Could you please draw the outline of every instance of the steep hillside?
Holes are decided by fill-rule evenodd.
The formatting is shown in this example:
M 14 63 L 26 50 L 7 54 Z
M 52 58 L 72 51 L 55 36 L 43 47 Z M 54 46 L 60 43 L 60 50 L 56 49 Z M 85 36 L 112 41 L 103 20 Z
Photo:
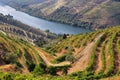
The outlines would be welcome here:
M 42 63 L 42 61 L 38 55 L 38 52 L 33 49 L 35 48 L 28 43 L 24 41 L 18 39 L 14 39 L 14 37 L 11 38 L 4 33 L 5 34 L 1 34 L 4 32 L 0 33 L 0 47 L 1 45 L 0 50 L 0 61 L 1 61 L 0 65 L 0 69 L 3 71 L 12 71 L 16 72 L 27 73 L 33 69 L 32 67 L 31 69 L 31 65 L 33 68 L 34 66 L 39 64 L 41 61 Z
M 0 71 L 1 69 L 0 75 L 1 73 L 0 79 L 5 80 L 12 78 L 10 79 L 39 79 L 37 80 L 45 79 L 54 80 L 59 79 L 66 80 L 64 79 L 71 80 L 85 80 L 85 79 L 89 80 L 107 78 L 117 79 L 119 80 L 120 70 L 120 26 L 115 26 L 114 28 L 110 28 L 103 30 L 101 30 L 94 32 L 83 34 L 74 35 L 63 37 L 59 42 L 46 45 L 46 52 L 40 49 L 39 47 L 35 46 L 28 42 L 14 36 L 11 37 L 11 35 L 1 30 L 0 31 Z M 1 26 L 7 27 L 4 25 L 0 25 Z M 9 73 L 10 70 L 13 73 Z M 59 75 L 63 75 L 62 77 Z M 23 73 L 21 74 L 18 73 Z
M 50 62 L 50 61 L 54 59 L 54 56 L 52 56 L 42 50 L 38 47 L 33 45 L 28 42 L 23 40 L 23 39 L 16 38 L 15 36 L 8 35 L 8 33 L 6 33 L 0 30 L 0 70 L 4 72 L 13 71 L 13 72 L 28 73 L 33 71 L 34 73 L 34 69 L 38 66 L 42 66 L 41 69 L 41 70 L 45 69 L 47 70 L 48 69 L 49 71 L 49 67 L 60 67 L 64 66 L 63 67 L 68 65 L 69 67 L 70 63 L 69 61 L 68 63 L 68 61 L 57 64 L 54 64 Z M 45 70 L 41 72 L 45 73 L 44 72 Z
M 64 39 L 57 43 L 53 44 L 47 45 L 46 49 L 47 53 L 39 48 L 25 41 L 15 37 L 15 36 L 12 37 L 6 33 L 2 31 L 0 31 L 0 70 L 2 71 L 0 74 L 1 74 L 0 79 L 10 78 L 14 79 L 18 78 L 19 79 L 23 78 L 24 79 L 46 79 L 45 77 L 46 75 L 48 79 L 53 80 L 59 79 L 76 80 L 82 80 L 86 79 L 88 80 L 99 79 L 106 78 L 104 79 L 110 78 L 114 80 L 118 79 L 119 80 L 120 70 L 120 26 L 116 26 L 116 27 L 98 31 L 90 33 L 75 35 L 64 37 Z M 52 77 L 54 75 L 66 75 L 66 77 L 64 76 L 60 77 L 56 76 Z M 13 74 L 9 73 L 9 71 L 15 72 Z M 24 73 L 21 75 L 22 74 L 15 74 L 16 72 L 20 73 Z M 27 72 L 28 75 L 23 74 Z M 47 75 L 50 74 L 52 75 Z M 44 76 L 39 76 L 42 75 Z
M 103 30 L 98 30 L 100 31 L 84 34 L 72 36 L 70 36 L 66 39 L 61 41 L 54 45 L 49 45 L 51 46 L 46 47 L 46 50 L 50 53 L 55 55 L 59 58 L 57 58 L 53 61 L 57 63 L 64 61 L 64 60 L 73 62 L 72 63 L 71 65 L 68 69 L 67 74 L 72 74 L 72 76 L 79 76 L 79 78 L 84 79 L 82 80 L 86 79 L 90 80 L 102 78 L 109 77 L 115 75 L 119 75 L 120 67 L 120 54 L 119 50 L 120 46 L 120 28 L 119 26 L 115 26 L 117 27 Z M 112 79 L 114 80 L 114 78 Z
M 11 6 L 35 16 L 44 18 L 50 20 L 56 21 L 64 23 L 71 24 L 71 25 L 80 27 L 94 29 L 110 27 L 115 25 L 119 25 L 120 23 L 120 1 L 118 0 L 46 0 L 39 2 L 31 4 L 27 4 L 32 1 L 30 0 L 29 0 L 25 3 L 24 1 L 24 4 L 22 3 L 16 6 L 17 5 L 15 4 L 20 2 L 18 1 L 14 1 L 17 2 L 15 3 L 11 2 L 15 0 L 9 0 L 11 1 L 5 1 L 5 3 L 9 4 Z M 2 0 L 0 0 L 0 1 L 4 1 Z

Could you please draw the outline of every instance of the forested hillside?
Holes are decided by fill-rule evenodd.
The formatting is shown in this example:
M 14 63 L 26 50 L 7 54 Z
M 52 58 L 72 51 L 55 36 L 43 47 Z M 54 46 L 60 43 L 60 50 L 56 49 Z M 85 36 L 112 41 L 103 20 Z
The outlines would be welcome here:
M 44 18 L 49 20 L 56 21 L 64 23 L 71 24 L 71 25 L 80 27 L 94 29 L 110 27 L 116 25 L 120 24 L 120 1 L 118 0 L 43 0 L 34 0 L 36 1 L 31 0 L 19 1 L 20 0 L 14 1 L 16 0 L 10 0 L 4 1 L 5 0 L 0 0 L 1 1 L 3 1 L 11 6 L 18 9 L 28 13 L 35 16 Z M 33 2 L 32 4 L 29 2 Z

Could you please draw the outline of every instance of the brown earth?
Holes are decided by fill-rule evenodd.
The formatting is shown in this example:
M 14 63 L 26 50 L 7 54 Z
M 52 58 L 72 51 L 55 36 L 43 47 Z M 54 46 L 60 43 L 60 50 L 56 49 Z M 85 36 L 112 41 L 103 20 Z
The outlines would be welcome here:
M 101 34 L 97 36 L 94 40 L 94 41 L 87 45 L 80 53 L 79 57 L 71 66 L 71 68 L 69 68 L 68 73 L 69 74 L 74 73 L 72 72 L 82 71 L 86 68 L 89 62 L 91 55 L 92 50 L 93 52 L 93 48 L 97 41 L 103 34 Z

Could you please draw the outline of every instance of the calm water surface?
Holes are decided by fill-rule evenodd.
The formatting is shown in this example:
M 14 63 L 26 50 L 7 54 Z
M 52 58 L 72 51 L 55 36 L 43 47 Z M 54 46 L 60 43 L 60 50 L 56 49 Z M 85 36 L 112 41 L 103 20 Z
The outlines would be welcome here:
M 15 9 L 7 5 L 0 2 L 0 13 L 1 13 L 5 15 L 9 14 L 13 16 L 13 18 L 26 24 L 30 26 L 38 28 L 42 30 L 48 30 L 48 29 L 52 32 L 57 34 L 61 33 L 62 34 L 66 33 L 67 34 L 74 34 L 83 33 L 90 32 L 90 30 L 81 28 L 75 27 L 68 25 L 55 22 L 47 21 L 48 20 L 43 20 L 43 19 L 31 16 L 26 13 L 19 11 L 18 11 Z

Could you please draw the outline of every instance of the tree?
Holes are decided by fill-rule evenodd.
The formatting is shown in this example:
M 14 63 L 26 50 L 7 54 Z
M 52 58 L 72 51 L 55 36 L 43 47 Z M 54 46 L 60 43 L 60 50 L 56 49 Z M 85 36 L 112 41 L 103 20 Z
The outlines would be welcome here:
M 63 36 L 63 39 L 66 39 L 67 37 L 67 35 L 65 33 Z

